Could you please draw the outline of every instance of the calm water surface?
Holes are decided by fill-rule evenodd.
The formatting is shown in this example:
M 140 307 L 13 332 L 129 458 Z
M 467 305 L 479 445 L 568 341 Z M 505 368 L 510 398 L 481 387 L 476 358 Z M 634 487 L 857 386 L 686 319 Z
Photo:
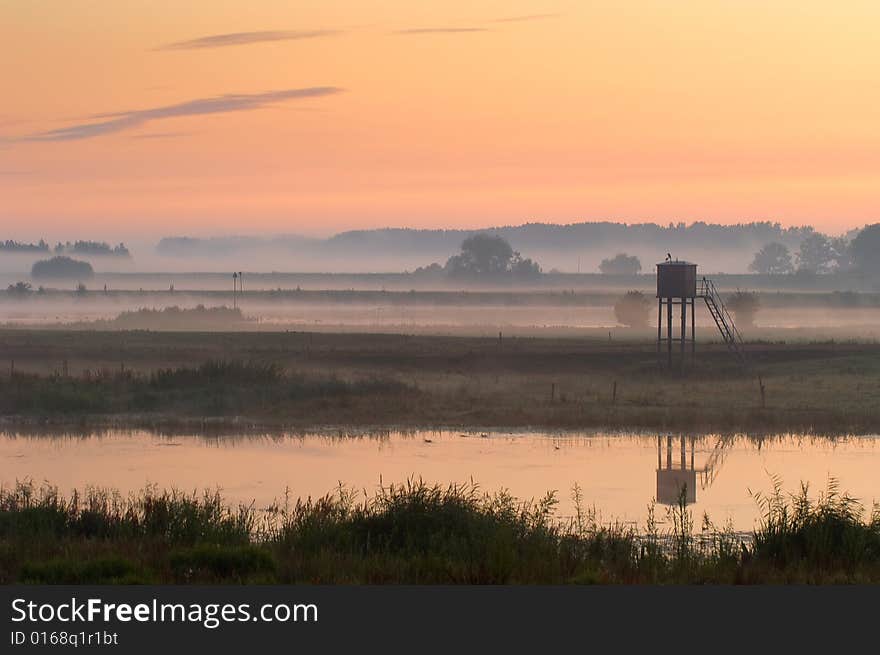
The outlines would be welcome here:
M 602 518 L 645 524 L 648 506 L 654 499 L 672 501 L 683 483 L 687 485 L 697 526 L 705 511 L 717 525 L 730 520 L 737 530 L 751 529 L 759 511 L 748 490 L 766 492 L 772 490 L 772 476 L 779 476 L 787 490 L 795 491 L 804 480 L 815 493 L 824 490 L 831 477 L 868 507 L 880 497 L 880 436 L 828 438 L 784 435 L 759 439 L 743 436 L 722 438 L 715 435 L 692 437 L 623 434 L 589 435 L 582 434 L 421 432 L 352 437 L 309 435 L 218 437 L 190 436 L 165 437 L 145 432 L 114 432 L 98 436 L 26 435 L 12 433 L 0 436 L 0 485 L 7 486 L 25 478 L 52 483 L 65 491 L 90 485 L 113 488 L 125 493 L 153 484 L 186 490 L 221 489 L 228 502 L 255 502 L 259 508 L 283 497 L 286 487 L 293 496 L 318 496 L 334 490 L 339 483 L 371 493 L 381 484 L 400 483 L 412 476 L 443 483 L 476 481 L 487 492 L 505 488 L 520 498 L 539 497 L 549 490 L 558 491 L 560 515 L 572 514 L 571 488 L 578 483 L 587 504 L 596 507 Z M 655 513 L 661 520 L 665 515 L 661 504 Z

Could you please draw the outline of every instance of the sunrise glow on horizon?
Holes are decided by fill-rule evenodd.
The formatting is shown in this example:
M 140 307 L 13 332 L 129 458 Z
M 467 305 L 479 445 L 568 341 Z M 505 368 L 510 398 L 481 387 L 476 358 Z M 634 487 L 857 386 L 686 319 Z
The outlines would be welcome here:
M 877 220 L 877 190 L 880 186 L 880 124 L 877 120 L 880 3 L 857 0 L 834 6 L 815 0 L 760 2 L 755 0 L 592 2 L 526 0 L 410 3 L 402 0 L 301 2 L 209 0 L 165 4 L 138 0 L 57 3 L 33 0 L 12 0 L 0 6 L 0 43 L 4 101 L 0 111 L 0 216 L 4 238 L 287 233 L 326 234 L 346 229 L 382 227 L 477 227 L 538 221 L 715 222 L 778 221 L 785 225 L 810 224 L 833 235 Z

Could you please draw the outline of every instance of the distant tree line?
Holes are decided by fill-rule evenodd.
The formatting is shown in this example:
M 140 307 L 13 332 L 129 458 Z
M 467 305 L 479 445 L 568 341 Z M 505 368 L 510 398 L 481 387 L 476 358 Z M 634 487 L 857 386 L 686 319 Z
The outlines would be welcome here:
M 71 242 L 59 242 L 51 249 L 56 255 L 69 254 L 100 256 L 109 256 L 130 257 L 130 252 L 123 242 L 113 246 L 105 242 L 82 240 Z M 42 239 L 37 243 L 27 243 L 9 240 L 0 243 L 0 251 L 7 252 L 41 252 L 46 253 L 50 252 L 50 245 Z
M 855 272 L 871 275 L 880 274 L 880 261 L 877 256 L 880 251 L 880 224 L 872 224 L 857 232 L 852 239 L 841 237 L 831 238 L 818 233 L 813 233 L 802 240 L 798 248 L 794 253 L 785 245 L 776 241 L 765 244 L 755 255 L 749 267 L 751 272 L 767 275 L 780 275 L 797 274 L 816 275 Z
M 37 244 L 31 243 L 24 243 L 11 240 L 0 242 L 0 251 L 7 252 L 49 252 L 49 246 L 42 238 Z
M 328 254 L 373 252 L 394 254 L 400 252 L 433 254 L 450 251 L 459 246 L 465 238 L 479 234 L 499 236 L 521 251 L 558 251 L 577 252 L 585 249 L 618 248 L 654 248 L 664 253 L 671 250 L 708 248 L 750 249 L 759 244 L 777 241 L 795 249 L 803 239 L 816 232 L 811 226 L 783 227 L 780 223 L 767 221 L 727 225 L 715 224 L 699 221 L 689 224 L 680 222 L 663 225 L 655 223 L 621 223 L 605 221 L 564 224 L 536 223 L 471 230 L 453 229 L 448 230 L 396 228 L 346 231 L 325 239 L 286 235 L 267 239 L 250 236 L 214 238 L 166 237 L 158 241 L 157 252 L 169 256 L 179 256 L 229 254 L 256 248 L 271 247 L 292 250 L 305 247 L 312 251 L 318 250 Z
M 107 256 L 130 257 L 130 252 L 124 244 L 120 243 L 113 248 L 106 242 L 78 240 L 74 242 L 57 243 L 54 249 L 54 254 L 69 254 L 99 256 Z

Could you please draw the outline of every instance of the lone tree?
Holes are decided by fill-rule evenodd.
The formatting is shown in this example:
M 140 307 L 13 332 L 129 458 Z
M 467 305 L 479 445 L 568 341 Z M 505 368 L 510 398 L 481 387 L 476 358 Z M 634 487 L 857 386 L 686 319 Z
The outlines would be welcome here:
M 625 253 L 618 253 L 615 257 L 602 260 L 599 267 L 601 273 L 607 275 L 636 275 L 641 271 L 642 267 L 638 257 L 629 255 Z
M 749 266 L 749 270 L 756 273 L 769 275 L 786 274 L 793 272 L 793 268 L 791 254 L 786 246 L 777 242 L 773 242 L 767 244 L 756 253 L 753 261 Z
M 831 242 L 823 234 L 813 233 L 801 242 L 797 256 L 798 272 L 815 274 L 829 273 L 836 258 L 836 254 Z
M 860 272 L 871 275 L 880 274 L 880 258 L 878 254 L 880 250 L 880 222 L 867 226 L 854 238 L 850 245 L 849 253 L 851 257 L 853 267 Z
M 65 256 L 57 256 L 47 260 L 40 260 L 33 264 L 31 275 L 35 278 L 55 278 L 78 279 L 91 279 L 94 274 L 92 267 L 88 262 L 75 260 Z
M 727 306 L 734 314 L 736 323 L 744 327 L 754 327 L 756 314 L 760 306 L 760 301 L 757 293 L 739 290 L 729 296 L 727 300 Z
M 446 264 L 446 271 L 451 276 L 469 278 L 501 278 L 508 277 L 527 278 L 539 276 L 541 272 L 540 266 L 530 259 L 523 258 L 503 237 L 480 233 L 467 238 L 463 241 L 460 254 L 450 257 Z
M 630 327 L 646 327 L 649 323 L 649 315 L 651 304 L 650 300 L 640 291 L 634 290 L 628 292 L 614 304 L 614 310 L 615 317 L 618 323 Z

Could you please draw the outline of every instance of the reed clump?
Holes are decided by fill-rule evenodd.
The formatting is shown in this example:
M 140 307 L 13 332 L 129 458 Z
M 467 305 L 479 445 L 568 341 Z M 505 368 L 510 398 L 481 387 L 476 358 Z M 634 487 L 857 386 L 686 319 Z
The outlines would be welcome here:
M 307 583 L 500 584 L 837 583 L 880 582 L 880 521 L 876 508 L 870 514 L 833 484 L 814 501 L 804 489 L 787 497 L 777 483 L 770 495 L 757 497 L 764 515 L 752 534 L 735 533 L 729 526 L 718 528 L 705 518 L 699 531 L 685 502 L 669 510 L 662 530 L 650 505 L 644 528 L 597 520 L 596 510 L 585 508 L 580 488 L 573 489 L 576 516 L 563 520 L 557 516 L 555 493 L 534 501 L 519 501 L 506 492 L 485 493 L 475 484 L 442 486 L 412 479 L 405 484 L 382 487 L 373 495 L 358 494 L 343 486 L 322 498 L 285 499 L 267 508 L 226 505 L 217 491 L 193 494 L 149 488 L 127 497 L 99 488 L 64 496 L 53 487 L 24 482 L 0 491 L 0 583 Z

